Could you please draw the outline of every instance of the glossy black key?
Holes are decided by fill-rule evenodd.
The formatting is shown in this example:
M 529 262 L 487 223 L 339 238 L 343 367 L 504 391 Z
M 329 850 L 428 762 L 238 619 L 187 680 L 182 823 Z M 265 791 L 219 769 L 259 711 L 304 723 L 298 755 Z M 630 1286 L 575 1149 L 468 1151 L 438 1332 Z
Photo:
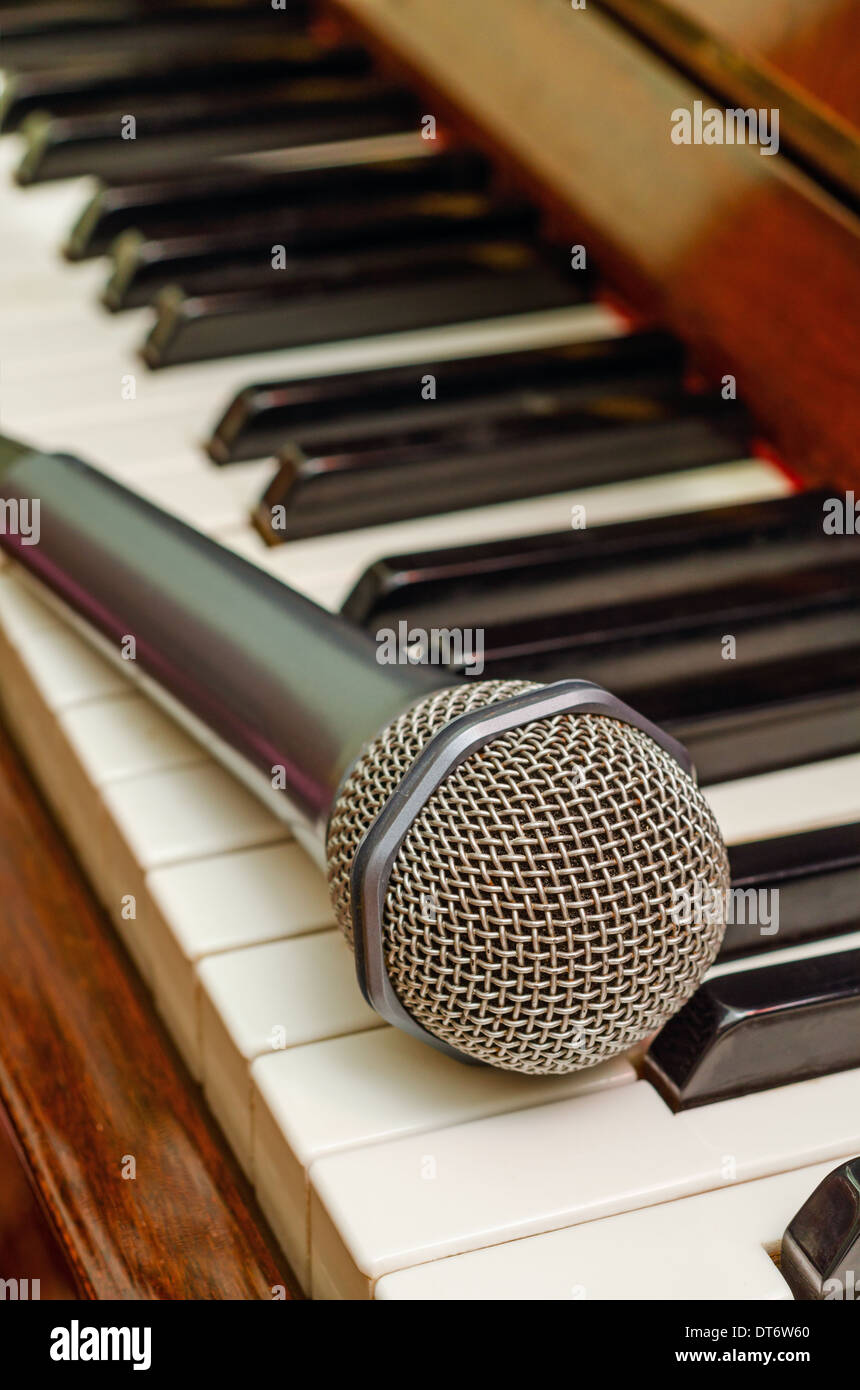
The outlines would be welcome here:
M 268 85 L 294 77 L 322 74 L 367 73 L 370 69 L 370 55 L 356 45 L 326 46 L 304 36 L 276 37 L 254 43 L 242 42 L 240 29 L 236 38 L 208 45 L 204 39 L 193 53 L 167 62 L 156 53 L 122 55 L 110 61 L 23 72 L 9 77 L 0 100 L 0 132 L 14 131 L 33 110 L 63 117 L 112 113 L 121 105 L 124 111 L 135 111 L 139 102 L 158 97 L 226 90 L 230 84 L 250 89 L 254 84 Z
M 3 67 L 15 71 L 64 65 L 99 59 L 112 60 L 147 49 L 158 52 L 166 62 L 194 54 L 201 44 L 220 38 L 225 42 L 240 35 L 245 41 L 255 37 L 281 37 L 285 32 L 307 24 L 310 14 L 310 0 L 289 0 L 285 9 L 276 11 L 267 0 L 239 8 L 186 3 L 158 6 L 137 1 L 97 3 L 93 0 L 70 0 L 66 3 L 0 9 Z
M 860 949 L 815 955 L 789 962 L 768 964 L 707 980 L 650 1045 L 643 1073 L 675 1111 L 860 1066 Z
M 784 1233 L 781 1248 L 780 1271 L 797 1301 L 854 1301 L 860 1299 L 860 1157 L 839 1165 L 823 1179 L 792 1220 Z
M 733 596 L 734 607 L 726 607 L 721 593 L 708 620 L 706 612 L 696 625 L 671 611 L 671 605 L 649 613 L 647 600 L 636 615 L 626 607 L 610 612 L 595 609 L 589 639 L 563 619 L 531 631 L 527 620 L 514 630 L 485 629 L 481 679 L 530 679 L 544 683 L 573 677 L 588 679 L 609 688 L 686 744 L 703 781 L 717 782 L 860 749 L 860 714 L 856 692 L 860 681 L 860 625 L 856 592 L 827 594 L 828 578 L 820 574 L 807 576 L 810 592 L 804 600 L 800 586 L 771 587 L 752 606 L 743 591 Z M 725 633 L 733 634 L 738 646 L 734 660 L 723 660 Z M 432 627 L 455 627 L 441 617 Z M 394 626 L 387 620 L 370 631 Z M 404 633 L 413 628 L 403 621 Z
M 293 436 L 308 444 L 316 438 L 344 436 L 374 427 L 390 426 L 395 431 L 426 423 L 428 403 L 421 398 L 430 377 L 434 382 L 433 418 L 449 423 L 496 409 L 501 396 L 513 407 L 563 398 L 570 405 L 603 392 L 633 392 L 644 389 L 680 389 L 683 377 L 683 350 L 676 339 L 653 331 L 549 347 L 297 380 L 272 381 L 248 386 L 235 396 L 216 425 L 208 445 L 209 454 L 218 464 L 274 455 Z
M 777 950 L 812 940 L 860 930 L 860 824 L 854 823 L 733 845 L 729 850 L 733 896 L 731 912 L 718 960 L 724 961 L 773 949 Z M 778 913 L 774 916 L 771 908 L 774 893 L 778 893 Z
M 703 781 L 714 782 L 849 752 L 860 748 L 860 712 L 856 690 L 860 673 L 860 620 L 857 613 L 857 549 L 853 537 L 824 536 L 821 523 L 824 494 L 806 494 L 743 506 L 382 559 L 363 576 L 343 606 L 345 614 L 374 632 L 382 627 L 483 629 L 486 649 L 484 674 L 549 680 L 582 675 L 606 685 L 665 725 L 690 748 Z M 724 660 L 724 634 L 736 635 L 735 659 Z
M 564 611 L 584 613 L 597 607 L 641 601 L 642 596 L 679 600 L 726 580 L 754 587 L 765 575 L 824 565 L 838 566 L 851 558 L 856 548 L 854 538 L 826 536 L 821 528 L 825 493 L 800 494 L 766 501 L 592 527 L 524 537 L 381 557 L 359 580 L 342 608 L 347 617 L 370 626 L 403 618 L 418 626 L 492 626 Z
M 319 255 L 325 252 L 341 253 L 362 247 L 408 246 L 414 243 L 454 243 L 527 234 L 535 228 L 535 211 L 528 203 L 499 201 L 483 193 L 435 193 L 407 197 L 357 201 L 297 210 L 279 208 L 238 219 L 228 227 L 164 241 L 145 241 L 135 230 L 122 234 L 112 248 L 113 269 L 103 295 L 103 303 L 113 311 L 145 305 L 166 285 L 177 285 L 190 295 L 208 295 L 276 282 L 283 270 L 274 262 L 274 247 L 282 247 L 281 256 Z
M 231 87 L 227 93 L 137 99 L 130 114 L 123 107 L 107 114 L 53 119 L 43 113 L 32 113 L 20 127 L 27 144 L 15 177 L 23 184 L 88 174 L 109 180 L 138 181 L 148 173 L 156 176 L 194 166 L 215 157 L 401 132 L 416 127 L 417 110 L 413 96 L 378 77 L 331 76 L 240 89 Z M 123 122 L 128 113 L 137 121 L 135 139 L 123 138 Z
M 264 172 L 223 164 L 176 179 L 143 184 L 102 186 L 85 206 L 69 234 L 63 251 L 69 260 L 79 260 L 103 254 L 122 231 L 134 228 L 149 240 L 194 234 L 203 226 L 215 230 L 231 225 L 238 218 L 279 208 L 289 211 L 361 198 L 365 200 L 431 192 L 482 192 L 489 181 L 489 166 L 482 156 L 470 151 L 450 151 L 436 155 L 331 165 L 326 163 L 306 168 Z
M 695 719 L 777 703 L 784 690 L 795 700 L 827 690 L 847 692 L 860 681 L 860 629 L 856 569 L 849 577 L 818 571 L 761 583 L 753 600 L 745 589 L 711 591 L 699 607 L 682 614 L 672 602 L 649 604 L 646 598 L 634 613 L 628 607 L 589 614 L 589 629 L 563 615 L 529 630 L 528 624 L 485 631 L 485 677 L 551 681 L 575 676 L 591 680 L 618 694 L 653 720 L 673 729 L 682 721 L 696 762 Z M 737 647 L 733 659 L 725 659 L 724 635 L 732 635 Z
M 722 399 L 698 398 L 678 391 L 667 394 L 655 391 L 599 395 L 575 407 L 539 395 L 516 411 L 503 400 L 494 412 L 441 425 L 430 408 L 424 410 L 422 426 L 336 440 L 317 440 L 305 452 L 300 439 L 281 454 L 281 468 L 254 515 L 262 534 L 273 543 L 443 512 L 707 465 L 737 457 L 743 442 L 741 419 Z
M 558 268 L 555 262 L 526 244 L 485 244 L 469 247 L 438 244 L 317 258 L 309 272 L 308 259 L 277 272 L 276 282 L 256 291 L 195 298 L 173 289 L 164 290 L 156 302 L 158 317 L 143 349 L 143 359 L 153 367 L 403 331 L 564 306 L 581 301 L 587 282 L 584 276 Z
M 768 691 L 764 683 L 757 697 L 765 702 L 748 707 L 735 707 L 723 712 L 670 720 L 673 734 L 692 751 L 701 782 L 715 783 L 840 756 L 860 750 L 860 709 L 855 678 L 860 672 L 857 656 L 850 651 L 841 653 L 840 659 L 815 677 L 820 689 L 794 695 L 779 687 Z

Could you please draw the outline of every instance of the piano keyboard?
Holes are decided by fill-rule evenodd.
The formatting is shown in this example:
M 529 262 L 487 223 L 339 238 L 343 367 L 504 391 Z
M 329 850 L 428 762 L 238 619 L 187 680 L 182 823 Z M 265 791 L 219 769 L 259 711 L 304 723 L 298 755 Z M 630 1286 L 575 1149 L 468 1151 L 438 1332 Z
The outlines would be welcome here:
M 184 20 L 151 19 L 177 60 L 162 122 L 146 122 L 161 102 L 119 16 L 89 34 L 41 30 L 37 21 L 9 19 L 2 163 L 0 427 L 5 434 L 82 457 L 317 600 L 375 628 L 387 613 L 443 622 L 484 586 L 493 673 L 612 671 L 617 695 L 641 690 L 666 722 L 690 726 L 738 882 L 785 883 L 782 934 L 751 933 L 733 954 L 731 933 L 706 988 L 739 980 L 754 1004 L 735 1065 L 759 1058 L 753 1093 L 736 1095 L 717 1037 L 701 1040 L 701 1069 L 682 1076 L 670 1036 L 658 1058 L 622 1057 L 580 1074 L 540 1079 L 464 1067 L 383 1024 L 359 995 L 351 955 L 334 927 L 323 876 L 272 814 L 60 619 L 7 560 L 0 571 L 0 693 L 7 720 L 245 1172 L 302 1286 L 313 1298 L 631 1298 L 644 1292 L 619 1269 L 642 1270 L 649 1297 L 791 1298 L 774 1258 L 786 1223 L 831 1167 L 860 1151 L 860 1059 L 826 1036 L 809 1059 L 798 1018 L 813 972 L 838 961 L 848 1037 L 860 1037 L 858 876 L 860 800 L 860 725 L 855 704 L 857 562 L 836 539 L 828 550 L 784 473 L 753 454 L 740 415 L 686 391 L 677 347 L 656 336 L 642 357 L 629 324 L 540 244 L 524 210 L 499 205 L 477 156 L 429 152 L 409 101 L 369 76 L 343 78 L 336 102 L 286 109 L 275 133 L 263 118 L 201 128 Z M 259 257 L 282 214 L 290 268 L 282 285 Z M 211 44 L 229 71 L 240 18 L 211 14 Z M 111 134 L 113 116 L 141 104 L 133 150 Z M 777 996 L 783 1029 L 771 1047 L 756 1024 Z M 584 540 L 601 594 L 574 584 Z M 425 373 L 439 376 L 438 401 L 417 403 Z M 738 633 L 737 665 L 718 659 L 725 634 Z M 269 524 L 280 499 L 293 530 L 288 539 Z M 297 64 L 304 6 L 289 12 Z M 348 232 L 339 266 L 333 252 L 341 214 Z M 49 120 L 25 99 L 29 89 L 56 112 Z M 558 453 L 553 418 L 570 446 Z M 253 18 L 268 34 L 272 11 Z

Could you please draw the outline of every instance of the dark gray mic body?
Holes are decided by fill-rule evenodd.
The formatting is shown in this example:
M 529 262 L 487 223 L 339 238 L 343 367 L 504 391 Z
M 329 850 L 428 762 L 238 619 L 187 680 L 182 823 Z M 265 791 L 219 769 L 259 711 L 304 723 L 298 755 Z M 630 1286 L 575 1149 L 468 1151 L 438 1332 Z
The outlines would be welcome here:
M 682 746 L 601 688 L 574 679 L 547 686 L 511 681 L 460 683 L 425 666 L 379 664 L 372 638 L 78 460 L 3 440 L 0 444 L 0 501 L 39 504 L 39 543 L 28 544 L 8 526 L 0 542 L 98 644 L 118 658 L 124 640 L 134 637 L 135 659 L 123 664 L 272 805 L 327 867 L 336 919 L 355 949 L 359 981 L 367 998 L 390 1022 L 465 1060 L 539 1075 L 591 1066 L 651 1036 L 689 998 L 718 951 L 724 924 L 714 912 L 690 924 L 690 902 L 724 902 L 729 881 L 726 848 Z

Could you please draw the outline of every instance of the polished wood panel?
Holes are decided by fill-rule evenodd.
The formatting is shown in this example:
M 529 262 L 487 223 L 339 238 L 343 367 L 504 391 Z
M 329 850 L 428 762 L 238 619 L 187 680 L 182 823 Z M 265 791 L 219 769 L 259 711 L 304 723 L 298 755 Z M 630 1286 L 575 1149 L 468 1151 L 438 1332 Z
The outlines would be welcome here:
M 673 15 L 701 32 L 704 41 L 720 43 L 737 57 L 761 63 L 778 76 L 841 117 L 860 134 L 860 82 L 858 78 L 858 0 L 654 0 L 622 0 L 638 12 L 637 25 L 657 22 L 663 11 L 670 21 Z M 615 4 L 617 0 L 597 0 L 597 4 Z
M 855 0 L 760 0 L 755 5 L 743 0 L 659 0 L 596 0 L 597 4 L 623 20 L 730 105 L 779 110 L 780 148 L 806 163 L 814 174 L 830 180 L 841 195 L 860 200 L 860 90 L 856 54 L 858 14 Z
M 290 1298 L 291 1275 L 268 1242 L 262 1217 L 206 1115 L 201 1097 L 174 1054 L 122 949 L 85 885 L 67 847 L 31 785 L 4 732 L 0 729 L 0 1072 L 0 1094 L 19 1149 L 83 1297 L 109 1299 L 270 1299 L 279 1285 Z M 136 1178 L 122 1177 L 129 1154 L 136 1160 Z
M 28 1182 L 25 1168 L 18 1154 L 5 1116 L 0 1105 L 0 1278 L 17 1281 L 16 1291 L 20 1299 L 38 1298 L 42 1301 L 70 1300 L 78 1297 L 75 1285 L 56 1239 Z
M 749 145 L 676 145 L 670 139 L 673 111 L 709 96 L 603 12 L 575 9 L 558 0 L 465 0 L 446 6 L 435 0 L 336 0 L 335 12 L 370 38 L 393 66 L 409 72 L 428 94 L 426 110 L 448 118 L 492 150 L 552 211 L 554 230 L 584 244 L 609 280 L 693 346 L 706 370 L 719 377 L 731 372 L 765 433 L 794 471 L 809 479 L 850 486 L 860 478 L 860 316 L 851 308 L 860 302 L 860 222 L 838 202 L 779 155 L 770 158 Z

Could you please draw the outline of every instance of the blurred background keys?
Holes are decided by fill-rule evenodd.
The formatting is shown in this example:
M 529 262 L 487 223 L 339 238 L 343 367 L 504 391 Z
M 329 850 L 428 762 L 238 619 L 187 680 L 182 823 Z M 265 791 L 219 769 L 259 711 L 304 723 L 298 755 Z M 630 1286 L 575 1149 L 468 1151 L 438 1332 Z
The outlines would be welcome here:
M 110 111 L 56 118 L 41 110 L 26 116 L 19 131 L 27 143 L 15 176 L 21 185 L 88 174 L 117 181 L 139 179 L 144 171 L 158 173 L 192 167 L 210 158 L 350 139 L 360 113 L 363 136 L 397 133 L 415 127 L 417 110 L 413 96 L 379 77 L 323 75 L 229 88 L 216 94 L 188 92 L 135 98 L 130 112 L 121 105 Z M 123 137 L 124 122 L 134 116 L 134 138 Z
M 222 227 L 199 227 L 195 232 L 165 240 L 146 240 L 134 230 L 125 231 L 112 247 L 113 268 L 103 295 L 103 303 L 113 311 L 147 304 L 167 285 L 177 285 L 192 294 L 218 294 L 222 288 L 241 289 L 244 270 L 254 283 L 281 275 L 278 258 L 342 251 L 347 252 L 359 247 L 399 247 L 428 242 L 453 244 L 485 238 L 527 235 L 535 226 L 534 209 L 522 201 L 496 200 L 482 193 L 446 193 L 441 191 L 410 196 L 348 202 L 301 209 L 276 207 L 236 218 Z
M 280 208 L 289 213 L 305 207 L 338 206 L 346 199 L 375 200 L 379 198 L 431 192 L 481 192 L 489 182 L 489 166 L 482 157 L 470 151 L 444 151 L 439 154 L 338 163 L 322 160 L 307 167 L 284 170 L 261 170 L 216 162 L 176 179 L 155 180 L 143 184 L 101 185 L 81 212 L 65 243 L 64 252 L 69 260 L 83 260 L 104 254 L 119 234 L 131 228 L 148 240 L 188 236 L 205 226 L 212 231 L 232 226 L 239 218 Z
M 560 308 L 582 301 L 586 281 L 573 280 L 553 259 L 525 243 L 493 242 L 468 245 L 431 242 L 392 248 L 365 248 L 343 254 L 293 258 L 274 276 L 267 265 L 257 269 L 264 286 L 202 296 L 186 295 L 179 286 L 168 286 L 155 298 L 156 321 L 141 351 L 145 363 L 154 368 L 333 341 L 411 331 L 432 326 Z

